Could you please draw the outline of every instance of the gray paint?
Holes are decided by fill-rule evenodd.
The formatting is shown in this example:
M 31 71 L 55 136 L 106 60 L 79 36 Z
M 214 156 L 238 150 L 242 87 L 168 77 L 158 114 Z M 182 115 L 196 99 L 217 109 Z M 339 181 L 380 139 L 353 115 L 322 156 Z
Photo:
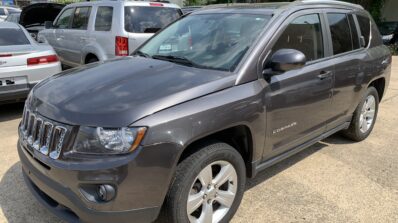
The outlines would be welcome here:
M 34 150 L 20 148 L 19 150 L 25 173 L 35 172 L 35 176 L 27 177 L 57 201 L 63 202 L 84 220 L 106 221 L 106 216 L 120 217 L 120 221 L 126 220 L 124 216 L 136 217 L 138 222 L 156 218 L 166 194 L 179 158 L 184 150 L 194 142 L 221 130 L 236 126 L 244 126 L 250 130 L 252 146 L 250 160 L 249 175 L 254 176 L 258 171 L 283 159 L 339 130 L 347 128 L 353 112 L 367 87 L 374 79 L 385 78 L 387 90 L 391 66 L 391 55 L 386 47 L 378 44 L 379 38 L 377 30 L 373 31 L 370 46 L 346 54 L 332 55 L 328 28 L 323 24 L 326 58 L 308 63 L 305 67 L 266 78 L 262 76 L 264 66 L 269 60 L 273 44 L 290 21 L 299 15 L 330 10 L 346 10 L 365 14 L 361 9 L 347 5 L 322 5 L 318 3 L 295 3 L 288 5 L 282 4 L 274 11 L 274 17 L 236 70 L 230 73 L 191 68 L 156 60 L 132 57 L 89 66 L 66 72 L 39 84 L 26 103 L 48 118 L 73 125 L 88 125 L 113 127 L 130 126 L 147 126 L 148 130 L 140 148 L 128 155 L 98 157 L 65 155 L 59 160 L 48 161 Z M 112 183 L 118 186 L 118 196 L 110 203 L 89 202 L 81 197 L 81 184 Z M 236 9 L 218 9 L 200 10 L 194 13 L 217 13 L 221 12 L 270 13 L 270 9 Z M 61 189 L 52 185 L 60 181 L 69 188 L 67 192 L 80 197 L 80 199 L 65 198 Z M 27 159 L 30 155 L 51 167 L 47 170 L 37 162 Z M 332 72 L 330 77 L 320 79 L 318 75 L 324 72 Z M 111 211 L 100 220 L 96 215 L 103 216 L 105 211 Z M 126 215 L 117 215 L 114 211 L 118 213 L 129 211 Z M 323 23 L 328 21 L 322 16 Z

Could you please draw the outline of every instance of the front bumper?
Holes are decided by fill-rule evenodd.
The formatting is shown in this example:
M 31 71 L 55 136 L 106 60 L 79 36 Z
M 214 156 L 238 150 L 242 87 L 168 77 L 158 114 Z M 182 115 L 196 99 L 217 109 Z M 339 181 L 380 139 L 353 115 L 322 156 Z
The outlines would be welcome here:
M 59 165 L 47 162 L 45 158 L 38 152 L 27 149 L 19 142 L 18 151 L 22 165 L 23 173 L 27 185 L 36 198 L 46 207 L 57 216 L 69 222 L 132 222 L 153 222 L 157 217 L 168 189 L 174 168 L 174 162 L 176 157 L 175 146 L 170 144 L 162 145 L 160 149 L 158 145 L 141 148 L 135 153 L 130 155 L 116 164 L 107 164 L 103 161 L 91 166 L 81 163 L 71 163 L 71 165 Z M 115 198 L 108 202 L 102 202 L 90 199 L 87 193 L 93 185 L 101 184 L 110 184 L 116 186 L 117 193 Z

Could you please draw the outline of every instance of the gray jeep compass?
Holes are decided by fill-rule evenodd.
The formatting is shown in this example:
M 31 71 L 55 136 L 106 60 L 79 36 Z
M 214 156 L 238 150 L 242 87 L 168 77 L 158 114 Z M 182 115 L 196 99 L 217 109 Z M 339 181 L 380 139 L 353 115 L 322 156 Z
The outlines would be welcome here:
M 378 30 L 369 14 L 361 6 L 334 1 L 298 1 L 291 3 L 214 6 L 196 11 L 176 21 L 155 35 L 134 52 L 132 56 L 89 65 L 53 76 L 36 85 L 27 99 L 19 132 L 18 150 L 26 183 L 38 200 L 58 216 L 70 222 L 150 222 L 156 220 L 167 222 L 228 222 L 239 207 L 245 188 L 246 177 L 254 177 L 260 171 L 339 131 L 354 141 L 364 140 L 371 132 L 376 120 L 379 102 L 388 86 L 391 67 L 391 54 L 383 44 Z

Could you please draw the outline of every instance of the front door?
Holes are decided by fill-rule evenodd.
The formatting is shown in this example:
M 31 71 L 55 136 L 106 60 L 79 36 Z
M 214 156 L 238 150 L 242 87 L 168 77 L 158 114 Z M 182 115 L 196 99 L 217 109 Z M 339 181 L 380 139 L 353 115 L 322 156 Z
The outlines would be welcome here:
M 73 16 L 74 8 L 66 8 L 62 13 L 54 24 L 55 32 L 55 40 L 53 44 L 52 45 L 63 63 L 64 59 L 65 61 L 66 52 L 65 45 L 65 41 L 67 40 L 65 36 L 65 31 L 69 30 L 71 21 Z
M 330 118 L 331 101 L 333 82 L 333 63 L 324 59 L 327 51 L 325 44 L 327 42 L 324 28 L 322 28 L 322 15 L 313 11 L 307 13 L 303 12 L 289 19 L 288 24 L 277 39 L 272 48 L 271 54 L 280 49 L 294 49 L 302 52 L 306 56 L 307 62 L 305 66 L 299 69 L 289 71 L 271 76 L 268 80 L 269 85 L 267 88 L 265 97 L 266 99 L 267 117 L 266 121 L 267 131 L 265 150 L 263 159 L 266 160 L 276 155 L 280 154 L 324 133 L 326 125 Z
M 72 21 L 71 28 L 65 35 L 67 39 L 64 41 L 65 45 L 65 60 L 72 64 L 76 66 L 80 65 L 82 61 L 82 52 L 88 41 L 89 36 L 88 31 L 88 26 L 91 9 L 91 7 L 86 6 L 82 7 L 77 7 L 74 13 L 73 19 Z

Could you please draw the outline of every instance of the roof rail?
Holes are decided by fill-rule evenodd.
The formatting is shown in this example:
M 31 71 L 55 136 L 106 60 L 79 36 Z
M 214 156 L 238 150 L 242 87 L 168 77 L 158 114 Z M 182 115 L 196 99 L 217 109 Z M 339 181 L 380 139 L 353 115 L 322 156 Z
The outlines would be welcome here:
M 294 2 L 299 2 L 307 4 L 330 4 L 332 5 L 347 6 L 361 9 L 365 9 L 360 5 L 346 2 L 334 0 L 297 0 Z

